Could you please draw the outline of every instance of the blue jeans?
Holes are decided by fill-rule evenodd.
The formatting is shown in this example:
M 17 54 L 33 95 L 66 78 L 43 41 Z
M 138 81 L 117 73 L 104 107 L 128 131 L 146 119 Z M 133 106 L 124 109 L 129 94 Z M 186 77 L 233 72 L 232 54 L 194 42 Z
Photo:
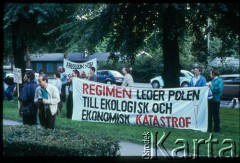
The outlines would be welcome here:
M 9 85 L 5 92 L 5 94 L 8 100 L 11 101 L 13 100 L 13 95 L 12 94 L 15 87 L 15 84 L 11 85 Z

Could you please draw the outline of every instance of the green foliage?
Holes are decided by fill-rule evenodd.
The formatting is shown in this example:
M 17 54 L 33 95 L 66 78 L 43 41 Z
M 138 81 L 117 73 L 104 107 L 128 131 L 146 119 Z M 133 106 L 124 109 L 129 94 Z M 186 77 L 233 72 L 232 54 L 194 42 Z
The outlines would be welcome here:
M 123 67 L 124 67 L 124 63 L 122 62 L 114 63 L 111 61 L 106 62 L 108 61 L 99 61 L 98 64 L 98 69 L 101 70 L 116 70 L 120 72 L 121 72 Z
M 150 56 L 142 54 L 140 54 L 136 57 L 136 61 L 132 66 L 132 73 L 134 80 L 134 82 L 142 82 L 149 83 L 151 78 L 152 78 L 158 75 L 162 75 L 161 74 L 163 71 L 163 65 L 160 63 L 162 63 L 161 59 L 163 59 L 160 57 Z
M 3 126 L 3 155 L 6 156 L 116 156 L 119 149 L 119 145 L 117 140 L 109 136 L 79 132 L 73 130 L 49 129 L 40 128 L 35 126 L 21 125 L 23 126 Z
M 23 65 L 26 49 L 29 48 L 30 52 L 39 51 L 43 52 L 46 51 L 62 52 L 75 50 L 81 52 L 87 51 L 91 54 L 98 50 L 104 50 L 108 52 L 119 52 L 123 61 L 131 64 L 132 66 L 137 59 L 138 52 L 143 49 L 148 52 L 155 51 L 162 48 L 164 53 L 159 53 L 159 57 L 163 57 L 163 64 L 164 68 L 163 73 L 167 82 L 174 81 L 173 86 L 178 85 L 178 79 L 177 75 L 180 69 L 186 66 L 185 62 L 190 60 L 187 58 L 179 58 L 179 56 L 194 55 L 193 59 L 206 65 L 209 54 L 223 56 L 236 55 L 239 50 L 239 4 L 235 3 L 140 3 L 100 3 L 94 4 L 90 3 L 62 4 L 49 3 L 41 4 L 37 3 L 23 4 L 6 3 L 4 7 L 4 40 L 4 54 L 10 55 L 12 52 L 14 56 L 15 67 L 26 69 Z M 219 53 L 208 48 L 205 36 L 210 32 L 212 38 L 218 38 L 222 41 Z M 211 19 L 211 25 L 207 26 L 207 20 Z M 11 40 L 11 36 L 14 36 L 15 40 Z M 136 72 L 137 76 L 143 72 Z M 10 26 L 14 30 L 8 30 Z M 112 60 L 114 66 L 116 62 Z M 152 71 L 156 68 L 148 69 Z M 13 49 L 11 53 L 11 45 Z M 174 69 L 171 68 L 174 64 Z M 137 70 L 140 67 L 136 66 Z M 179 47 L 180 45 L 185 47 Z

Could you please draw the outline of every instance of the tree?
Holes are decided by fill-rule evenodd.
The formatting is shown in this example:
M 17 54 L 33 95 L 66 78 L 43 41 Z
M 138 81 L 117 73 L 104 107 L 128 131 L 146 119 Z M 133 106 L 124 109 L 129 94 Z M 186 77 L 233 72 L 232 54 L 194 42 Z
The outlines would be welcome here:
M 66 22 L 66 19 L 62 19 L 67 17 L 69 11 L 64 10 L 62 5 L 58 4 L 54 4 L 48 3 L 49 4 L 27 3 L 24 4 L 20 3 L 6 3 L 4 6 L 4 57 L 12 55 L 14 60 L 15 67 L 22 69 L 22 75 L 24 75 L 26 67 L 26 63 L 25 59 L 27 56 L 28 50 L 32 52 L 38 52 L 45 51 L 50 49 L 59 50 L 64 50 L 59 48 L 56 44 L 52 44 L 54 37 L 43 34 L 47 32 L 51 29 L 61 25 L 62 21 Z M 62 17 L 65 13 L 66 15 Z
M 223 48 L 227 48 L 231 47 L 231 43 L 239 39 L 239 7 L 238 3 L 178 3 L 154 3 L 128 4 L 130 3 L 110 4 L 98 3 L 96 4 L 72 4 L 59 6 L 58 4 L 23 4 L 19 5 L 11 4 L 6 4 L 4 12 L 4 29 L 12 27 L 11 33 L 14 59 L 16 63 L 20 63 L 19 67 L 23 67 L 22 63 L 24 63 L 22 56 L 26 53 L 26 48 L 34 42 L 32 38 L 36 32 L 41 34 L 46 32 L 45 39 L 39 38 L 37 41 L 41 40 L 48 43 L 55 39 L 53 49 L 76 49 L 81 52 L 86 50 L 90 53 L 94 52 L 96 46 L 105 41 L 106 51 L 113 53 L 120 52 L 123 58 L 132 65 L 138 53 L 141 48 L 150 44 L 155 49 L 163 48 L 164 67 L 163 76 L 167 87 L 179 87 L 179 80 L 178 76 L 181 66 L 179 62 L 179 58 L 181 49 L 179 46 L 187 35 L 193 35 L 194 37 L 192 46 L 193 54 L 197 57 L 200 62 L 206 62 L 208 55 L 208 51 L 204 37 L 207 21 L 210 18 L 212 22 L 211 33 L 213 37 L 215 36 L 223 39 L 224 43 Z M 34 29 L 34 32 L 25 30 L 29 28 Z M 62 9 L 72 7 L 72 11 Z M 16 57 L 20 51 L 21 58 Z M 39 46 L 43 48 L 48 46 Z M 234 21 L 234 25 L 230 24 Z
M 178 75 L 181 68 L 179 61 L 179 44 L 184 40 L 184 36 L 191 34 L 195 36 L 193 47 L 194 54 L 198 57 L 200 62 L 206 61 L 208 56 L 206 43 L 204 39 L 204 30 L 206 27 L 207 21 L 209 18 L 213 21 L 212 35 L 216 34 L 219 37 L 224 36 L 225 40 L 233 38 L 233 37 L 238 38 L 239 21 L 238 4 L 224 3 L 220 4 L 216 3 L 212 4 L 213 3 L 200 4 L 202 3 L 183 4 L 167 3 L 149 4 L 145 3 L 141 4 L 131 4 L 127 3 L 115 4 L 100 4 L 95 5 L 93 4 L 83 4 L 79 5 L 79 9 L 76 14 L 80 18 L 72 22 L 75 26 L 69 30 L 66 28 L 67 24 L 64 25 L 64 32 L 69 34 L 68 36 L 72 38 L 72 41 L 79 45 L 80 50 L 88 49 L 90 52 L 94 52 L 94 47 L 107 38 L 108 42 L 106 47 L 106 51 L 113 52 L 120 52 L 130 63 L 134 63 L 136 55 L 141 48 L 146 45 L 145 40 L 153 37 L 157 38 L 159 44 L 155 46 L 156 49 L 162 46 L 164 59 L 164 71 L 163 75 L 167 87 L 179 87 L 179 80 Z M 231 23 L 226 23 L 226 15 L 232 22 L 236 22 L 234 26 L 230 27 Z M 219 31 L 220 28 L 227 29 L 229 34 L 222 35 L 223 30 Z M 71 36 L 71 31 L 77 31 L 73 33 Z M 155 34 L 157 30 L 159 34 Z

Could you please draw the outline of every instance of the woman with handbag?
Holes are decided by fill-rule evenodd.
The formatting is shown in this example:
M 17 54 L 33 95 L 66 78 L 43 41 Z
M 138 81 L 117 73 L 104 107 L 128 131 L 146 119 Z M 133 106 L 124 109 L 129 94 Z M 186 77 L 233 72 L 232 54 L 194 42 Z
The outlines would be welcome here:
M 21 103 L 20 109 L 19 112 L 23 119 L 23 124 L 26 125 L 37 125 L 37 108 L 34 102 L 35 91 L 38 86 L 35 80 L 35 72 L 31 70 L 26 72 L 24 77 L 25 83 L 22 88 L 19 96 L 18 99 Z

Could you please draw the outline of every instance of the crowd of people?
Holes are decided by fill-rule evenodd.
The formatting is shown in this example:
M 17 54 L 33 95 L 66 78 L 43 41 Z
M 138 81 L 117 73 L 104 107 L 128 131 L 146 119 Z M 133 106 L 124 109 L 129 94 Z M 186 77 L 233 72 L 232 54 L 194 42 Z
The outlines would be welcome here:
M 21 103 L 20 112 L 19 112 L 23 119 L 23 125 L 37 125 L 37 115 L 38 115 L 41 126 L 47 128 L 54 129 L 55 123 L 55 119 L 56 115 L 61 115 L 63 106 L 63 102 L 67 101 L 66 102 L 67 118 L 72 120 L 73 108 L 73 89 L 72 80 L 75 78 L 80 78 L 86 80 L 93 81 L 97 82 L 97 77 L 95 73 L 95 67 L 91 67 L 87 76 L 85 71 L 80 72 L 76 69 L 72 70 L 72 73 L 67 76 L 63 67 L 59 66 L 57 71 L 54 75 L 54 79 L 52 83 L 48 83 L 48 76 L 42 72 L 39 75 L 38 81 L 36 82 L 34 71 L 31 70 L 26 72 L 24 76 L 24 83 L 21 88 L 20 93 L 18 99 Z M 191 79 L 190 83 L 190 87 L 201 87 L 208 86 L 214 97 L 208 100 L 208 131 L 210 132 L 214 131 L 220 133 L 220 118 L 219 114 L 220 102 L 224 86 L 223 80 L 219 76 L 220 74 L 218 70 L 212 69 L 210 72 L 211 81 L 206 82 L 206 78 L 202 75 L 202 70 L 201 66 L 198 66 L 193 69 L 194 75 Z M 15 89 L 16 85 L 13 81 L 13 77 L 8 76 L 3 80 L 8 86 L 4 93 L 9 101 L 12 102 L 13 98 L 12 91 Z M 130 68 L 126 66 L 122 68 L 122 72 L 125 76 L 123 81 L 122 86 L 128 87 L 132 87 L 134 82 L 131 72 Z M 68 86 L 68 95 L 66 101 L 66 86 Z M 214 124 L 212 130 L 212 123 Z
M 28 70 L 25 74 L 23 80 L 23 84 L 20 89 L 18 99 L 20 103 L 19 115 L 22 117 L 24 125 L 37 125 L 37 119 L 39 118 L 40 125 L 45 128 L 54 129 L 55 123 L 56 115 L 61 115 L 62 110 L 63 106 L 63 102 L 65 102 L 66 94 L 66 86 L 68 86 L 68 90 L 69 94 L 68 93 L 66 104 L 67 114 L 67 118 L 70 119 L 72 118 L 73 106 L 73 102 L 72 91 L 73 93 L 72 80 L 74 78 L 81 78 L 87 80 L 93 81 L 97 82 L 97 77 L 95 73 L 95 67 L 91 67 L 87 76 L 85 71 L 80 72 L 76 69 L 72 70 L 72 72 L 68 77 L 66 74 L 64 68 L 60 66 L 57 71 L 53 76 L 54 78 L 51 84 L 48 81 L 48 76 L 42 71 L 44 70 L 39 71 L 39 76 L 36 82 L 35 73 L 33 70 Z M 14 102 L 13 93 L 14 89 L 16 89 L 16 83 L 14 83 L 14 76 L 6 76 L 4 79 L 4 84 L 8 87 L 4 90 L 4 94 L 10 102 Z

